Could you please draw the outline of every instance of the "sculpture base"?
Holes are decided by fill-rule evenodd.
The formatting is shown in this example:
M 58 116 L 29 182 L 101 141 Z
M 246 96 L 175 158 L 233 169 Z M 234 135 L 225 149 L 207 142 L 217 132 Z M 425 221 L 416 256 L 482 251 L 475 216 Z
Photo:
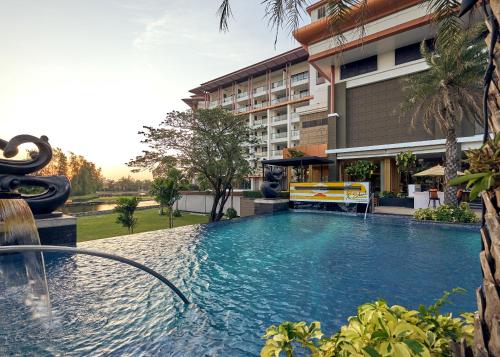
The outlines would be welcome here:
M 52 215 L 40 216 L 35 217 L 36 224 L 39 232 L 40 240 L 42 245 L 76 246 L 77 241 L 76 218 L 71 216 L 60 214 L 57 212 Z
M 289 206 L 289 199 L 280 199 L 257 199 L 254 201 L 255 211 L 255 215 L 269 214 L 272 213 L 288 210 Z

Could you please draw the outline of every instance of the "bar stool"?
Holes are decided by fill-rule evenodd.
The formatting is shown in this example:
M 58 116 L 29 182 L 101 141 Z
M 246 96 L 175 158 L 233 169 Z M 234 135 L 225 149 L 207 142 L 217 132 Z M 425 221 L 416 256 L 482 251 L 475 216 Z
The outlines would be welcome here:
M 429 189 L 429 198 L 428 207 L 430 206 L 431 200 L 433 204 L 433 208 L 436 208 L 436 201 L 440 202 L 439 203 L 440 206 L 441 204 L 440 199 L 438 194 L 438 190 L 436 189 Z

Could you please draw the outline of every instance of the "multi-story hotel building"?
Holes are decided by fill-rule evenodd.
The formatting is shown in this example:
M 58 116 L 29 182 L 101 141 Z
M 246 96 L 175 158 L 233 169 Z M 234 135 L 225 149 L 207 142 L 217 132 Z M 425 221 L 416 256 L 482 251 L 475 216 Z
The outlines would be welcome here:
M 327 172 L 311 167 L 309 174 L 311 181 L 345 179 L 343 168 L 353 160 L 366 159 L 376 162 L 375 190 L 397 191 L 399 183 L 394 157 L 398 152 L 412 150 L 420 160 L 440 162 L 444 158 L 445 140 L 437 125 L 431 134 L 425 131 L 421 122 L 414 127 L 410 123 L 411 113 L 402 113 L 400 107 L 404 98 L 402 78 L 428 68 L 419 51 L 421 42 L 428 40 L 430 47 L 436 32 L 422 0 L 370 0 L 365 11 L 365 34 L 361 40 L 357 27 L 358 9 L 353 9 L 352 20 L 344 22 L 340 27 L 345 41 L 340 45 L 337 37 L 331 35 L 331 26 L 326 16 L 326 0 L 322 0 L 308 7 L 311 23 L 295 31 L 294 36 L 302 47 L 207 82 L 191 91 L 194 95 L 184 101 L 194 108 L 211 108 L 219 106 L 248 117 L 248 123 L 262 140 L 254 149 L 256 156 L 266 159 L 276 159 L 287 155 L 286 148 L 294 147 L 309 156 L 329 157 L 332 161 Z M 458 131 L 458 139 L 462 150 L 479 146 L 481 142 L 480 128 L 464 121 Z M 251 188 L 259 187 L 256 176 Z

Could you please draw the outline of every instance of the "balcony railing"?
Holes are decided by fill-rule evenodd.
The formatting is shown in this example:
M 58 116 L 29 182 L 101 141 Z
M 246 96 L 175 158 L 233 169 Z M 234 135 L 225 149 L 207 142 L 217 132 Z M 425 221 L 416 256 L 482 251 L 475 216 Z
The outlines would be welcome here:
M 258 103 L 254 104 L 253 107 L 255 109 L 261 108 L 267 106 L 268 106 L 268 102 L 266 101 L 267 102 Z
M 218 101 L 216 100 L 214 101 L 210 101 L 209 103 L 209 107 L 210 109 L 214 108 L 218 105 Z
M 268 152 L 266 151 L 264 152 L 255 152 L 255 156 L 258 158 L 264 158 L 268 156 Z
M 267 143 L 268 139 L 267 135 L 259 135 L 261 136 L 256 136 L 256 141 L 257 139 L 258 143 Z
M 300 135 L 300 131 L 298 130 L 292 130 L 291 133 L 291 137 L 294 138 L 294 139 L 299 137 Z
M 254 126 L 267 126 L 267 119 L 262 119 L 258 120 L 254 120 L 253 125 Z
M 279 133 L 272 133 L 271 136 L 272 139 L 277 139 L 286 138 L 287 136 L 287 132 L 283 132 Z
M 306 71 L 291 76 L 291 79 L 292 85 L 296 84 L 300 82 L 304 82 L 309 80 L 309 73 L 310 72 Z
M 251 108 L 248 106 L 244 107 L 241 107 L 236 109 L 235 112 L 238 113 L 242 113 L 246 112 Z
M 273 82 L 271 85 L 271 88 L 274 89 L 278 88 L 283 87 L 285 86 L 285 82 L 284 80 L 280 80 L 280 81 Z
M 273 99 L 272 99 L 271 103 L 274 104 L 282 103 L 283 102 L 287 101 L 287 97 L 285 96 L 281 97 Z
M 292 113 L 291 114 L 291 118 L 292 122 L 300 120 L 300 117 L 298 113 L 294 112 Z
M 276 156 L 282 156 L 283 154 L 283 150 L 274 150 L 271 152 L 273 157 Z
M 303 98 L 309 96 L 309 91 L 305 91 L 292 95 L 292 100 L 295 100 Z
M 243 93 L 238 93 L 237 95 L 237 99 L 241 100 L 240 99 L 248 98 L 248 92 L 241 92 Z
M 222 104 L 223 105 L 225 105 L 232 104 L 233 100 L 233 97 L 231 96 L 229 97 L 227 97 L 223 99 Z
M 265 86 L 260 86 L 253 89 L 253 94 L 256 95 L 266 94 L 267 92 L 267 87 Z
M 287 120 L 287 114 L 283 114 L 281 115 L 275 116 L 272 118 L 272 122 L 275 123 L 286 122 Z

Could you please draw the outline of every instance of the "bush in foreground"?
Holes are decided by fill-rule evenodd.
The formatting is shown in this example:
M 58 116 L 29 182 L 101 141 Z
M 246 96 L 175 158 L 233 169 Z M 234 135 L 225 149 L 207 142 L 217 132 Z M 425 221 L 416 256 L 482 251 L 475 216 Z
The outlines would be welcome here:
M 323 333 L 319 322 L 314 322 L 308 325 L 304 322 L 285 322 L 278 326 L 270 326 L 263 337 L 267 341 L 261 352 L 261 357 L 276 357 L 283 353 L 287 356 L 305 355 L 319 357 L 342 356 L 366 356 L 370 357 L 387 356 L 451 356 L 450 342 L 465 338 L 470 345 L 473 335 L 473 314 L 469 313 L 454 318 L 451 314 L 440 314 L 439 309 L 448 299 L 452 293 L 464 290 L 455 288 L 452 292 L 448 292 L 433 305 L 428 307 L 420 306 L 419 310 L 409 310 L 401 306 L 396 305 L 389 307 L 384 300 L 380 300 L 360 306 L 357 315 L 349 318 L 347 325 L 341 327 L 340 331 L 330 337 L 325 337 Z
M 467 203 L 463 202 L 458 207 L 454 207 L 447 205 L 442 205 L 436 208 L 425 208 L 417 209 L 414 214 L 414 218 L 418 220 L 427 220 L 443 222 L 460 223 L 474 223 L 478 222 L 478 218 L 473 211 L 472 211 Z

